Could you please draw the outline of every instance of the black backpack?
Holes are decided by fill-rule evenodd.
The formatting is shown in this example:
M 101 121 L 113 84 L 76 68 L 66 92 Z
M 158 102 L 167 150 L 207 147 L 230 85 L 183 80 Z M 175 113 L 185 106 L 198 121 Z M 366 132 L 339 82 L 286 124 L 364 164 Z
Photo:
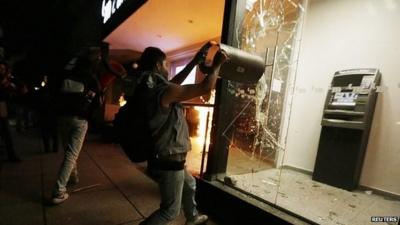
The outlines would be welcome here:
M 156 134 L 152 134 L 149 127 L 149 121 L 152 115 L 149 115 L 148 109 L 148 92 L 149 90 L 146 82 L 141 82 L 139 81 L 132 95 L 128 99 L 126 104 L 120 108 L 114 119 L 113 124 L 115 139 L 120 145 L 125 153 L 132 162 L 143 162 L 156 156 L 155 147 L 154 148 L 155 138 L 166 130 L 164 125 Z M 147 79 L 141 79 L 142 81 Z
M 146 113 L 144 109 L 143 101 L 139 100 L 136 96 L 132 96 L 123 107 L 121 107 L 119 111 L 115 116 L 113 123 L 114 132 L 116 141 L 118 142 L 125 153 L 132 162 L 143 162 L 147 160 L 154 155 L 154 142 L 150 131 L 148 125 L 148 118 L 146 117 Z

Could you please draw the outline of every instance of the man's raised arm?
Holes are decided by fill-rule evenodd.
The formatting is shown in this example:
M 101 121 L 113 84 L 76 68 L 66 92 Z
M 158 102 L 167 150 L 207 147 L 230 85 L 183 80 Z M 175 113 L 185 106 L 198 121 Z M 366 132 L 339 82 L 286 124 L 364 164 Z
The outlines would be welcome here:
M 181 86 L 174 83 L 170 83 L 167 88 L 166 92 L 162 95 L 161 102 L 162 106 L 167 108 L 171 103 L 184 101 L 209 93 L 215 86 L 218 76 L 221 65 L 227 60 L 227 54 L 221 51 L 218 51 L 214 58 L 212 68 L 212 72 L 205 77 L 203 81 L 197 84 L 183 85 Z

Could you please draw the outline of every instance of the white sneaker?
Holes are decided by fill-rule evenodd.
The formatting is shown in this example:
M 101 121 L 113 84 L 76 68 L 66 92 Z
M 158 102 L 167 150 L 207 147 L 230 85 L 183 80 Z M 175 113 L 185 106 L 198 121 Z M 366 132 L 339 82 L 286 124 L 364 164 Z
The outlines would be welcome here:
M 62 203 L 69 198 L 69 196 L 67 192 L 61 192 L 63 193 L 58 193 L 52 196 L 52 203 L 55 205 L 57 205 Z
M 189 221 L 187 220 L 185 224 L 186 225 L 197 225 L 205 223 L 208 219 L 208 216 L 206 215 L 197 215 L 193 218 L 194 219 Z

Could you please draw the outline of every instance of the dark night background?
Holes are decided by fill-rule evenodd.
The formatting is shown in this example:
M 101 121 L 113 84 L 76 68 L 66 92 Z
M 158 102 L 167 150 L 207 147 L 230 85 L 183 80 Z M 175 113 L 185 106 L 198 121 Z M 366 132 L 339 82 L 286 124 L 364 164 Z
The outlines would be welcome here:
M 45 74 L 49 75 L 55 73 L 65 65 L 66 61 L 83 46 L 100 46 L 101 42 L 101 1 L 97 0 L 55 0 L 51 1 L 47 0 L 36 1 L 28 0 L 0 0 L 0 25 L 2 29 L 2 37 L 0 37 L 0 46 L 3 46 L 5 50 L 5 58 L 13 64 L 15 72 L 22 76 L 33 79 L 38 76 Z

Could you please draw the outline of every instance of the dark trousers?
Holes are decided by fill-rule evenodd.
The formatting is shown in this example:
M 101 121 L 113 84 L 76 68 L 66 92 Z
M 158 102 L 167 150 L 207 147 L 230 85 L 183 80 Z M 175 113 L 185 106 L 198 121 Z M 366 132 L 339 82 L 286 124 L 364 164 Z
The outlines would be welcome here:
M 0 135 L 2 139 L 4 142 L 7 155 L 10 160 L 15 159 L 16 157 L 15 151 L 11 134 L 11 131 L 9 126 L 9 122 L 7 118 L 0 118 Z
M 43 143 L 45 152 L 57 152 L 59 147 L 59 143 L 58 141 L 59 139 L 57 129 L 57 124 L 55 116 L 52 114 L 42 114 L 44 115 L 40 115 L 39 121 L 41 129 Z M 47 116 L 42 116 L 45 115 Z

